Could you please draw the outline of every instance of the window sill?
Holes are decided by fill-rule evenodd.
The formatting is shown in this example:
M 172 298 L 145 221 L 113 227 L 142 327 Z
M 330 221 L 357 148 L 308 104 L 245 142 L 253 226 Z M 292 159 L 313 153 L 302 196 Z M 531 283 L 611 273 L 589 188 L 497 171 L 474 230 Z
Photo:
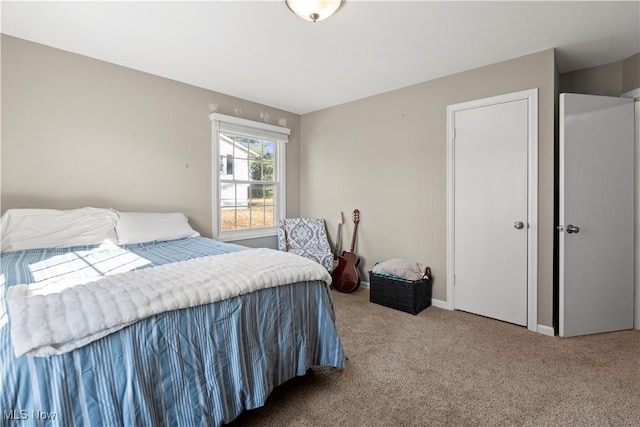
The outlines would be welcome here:
M 229 242 L 233 241 L 253 239 L 255 238 L 272 237 L 277 235 L 277 231 L 276 227 L 270 227 L 268 228 L 264 228 L 248 230 L 242 230 L 222 232 L 219 233 L 217 239 L 222 242 Z

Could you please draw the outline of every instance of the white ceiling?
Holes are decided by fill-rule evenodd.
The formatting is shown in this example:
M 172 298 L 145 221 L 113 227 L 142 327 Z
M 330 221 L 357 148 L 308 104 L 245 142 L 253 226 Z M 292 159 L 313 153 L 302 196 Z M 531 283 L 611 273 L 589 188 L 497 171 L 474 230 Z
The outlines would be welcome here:
M 303 21 L 288 10 L 283 1 L 238 1 L 170 2 L 164 1 L 120 2 L 21 2 L 1 1 L 2 33 L 62 49 L 296 113 L 303 114 L 413 84 L 554 47 L 558 49 L 558 65 L 561 73 L 621 60 L 640 51 L 640 1 L 615 2 L 573 1 L 566 2 L 516 1 L 505 2 L 365 1 L 347 0 L 333 18 L 317 23 Z

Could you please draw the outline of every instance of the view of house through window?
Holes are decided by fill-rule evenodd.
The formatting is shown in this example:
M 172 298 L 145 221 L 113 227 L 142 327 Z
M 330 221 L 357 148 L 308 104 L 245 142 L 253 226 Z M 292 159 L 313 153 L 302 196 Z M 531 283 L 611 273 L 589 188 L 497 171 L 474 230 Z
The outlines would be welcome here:
M 276 215 L 276 188 L 278 184 L 274 174 L 277 142 L 269 140 L 252 138 L 227 132 L 219 132 L 219 150 L 220 168 L 219 172 L 220 194 L 220 232 L 270 227 L 275 227 Z

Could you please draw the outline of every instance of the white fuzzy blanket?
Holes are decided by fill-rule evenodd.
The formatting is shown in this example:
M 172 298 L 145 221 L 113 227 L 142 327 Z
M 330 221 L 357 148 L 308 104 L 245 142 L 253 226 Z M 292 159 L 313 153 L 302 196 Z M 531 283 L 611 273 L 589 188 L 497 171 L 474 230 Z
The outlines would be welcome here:
M 332 281 L 329 273 L 319 264 L 302 257 L 269 249 L 251 249 L 242 251 L 173 263 L 104 277 L 95 281 L 67 288 L 57 293 L 41 295 L 28 285 L 23 284 L 10 287 L 7 291 L 7 302 L 11 326 L 11 334 L 15 355 L 45 356 L 64 353 L 92 342 L 137 321 L 162 312 L 205 304 L 268 288 L 302 281 L 321 280 L 328 284 Z

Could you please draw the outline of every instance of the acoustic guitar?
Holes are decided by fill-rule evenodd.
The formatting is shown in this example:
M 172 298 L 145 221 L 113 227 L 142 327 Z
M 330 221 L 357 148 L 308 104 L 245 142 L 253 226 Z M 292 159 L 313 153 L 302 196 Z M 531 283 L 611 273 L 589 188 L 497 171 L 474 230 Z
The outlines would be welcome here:
M 358 256 L 354 252 L 358 226 L 360 219 L 360 213 L 358 209 L 353 210 L 352 219 L 354 223 L 354 228 L 350 251 L 344 251 L 341 257 L 344 261 L 339 260 L 338 266 L 333 272 L 333 286 L 337 291 L 349 293 L 355 291 L 360 285 L 360 277 L 358 268 L 359 260 Z

